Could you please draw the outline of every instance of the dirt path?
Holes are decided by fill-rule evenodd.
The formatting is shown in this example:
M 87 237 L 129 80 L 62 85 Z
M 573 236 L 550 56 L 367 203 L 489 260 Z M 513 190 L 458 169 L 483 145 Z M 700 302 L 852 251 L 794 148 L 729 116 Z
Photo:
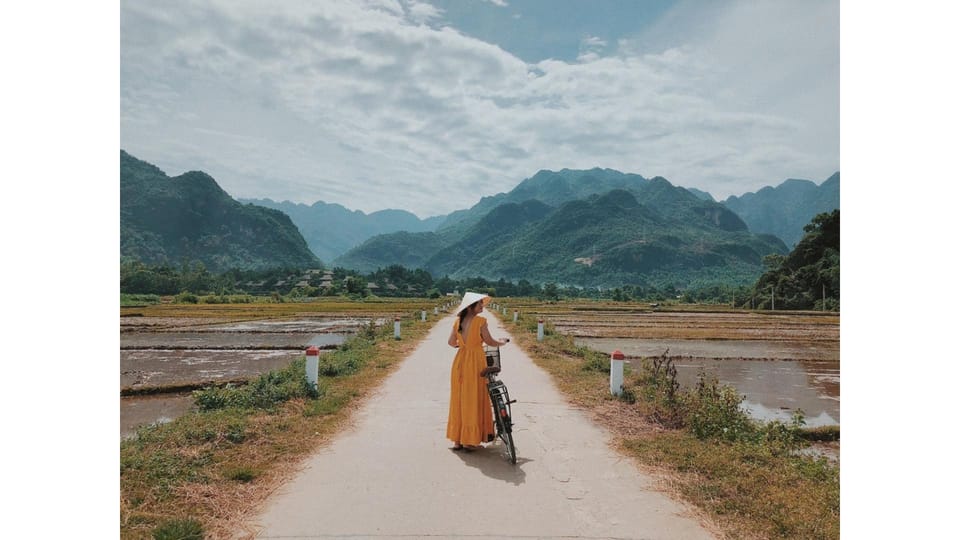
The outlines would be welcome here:
M 514 466 L 503 456 L 500 442 L 471 453 L 450 451 L 445 431 L 449 391 L 449 371 L 454 352 L 446 343 L 453 317 L 443 318 L 427 337 L 355 416 L 354 426 L 309 460 L 298 476 L 271 497 L 254 525 L 260 538 L 536 538 L 697 539 L 714 537 L 688 511 L 653 488 L 653 480 L 639 473 L 633 465 L 608 447 L 609 436 L 578 410 L 569 406 L 544 372 L 513 344 L 502 350 L 503 378 L 516 402 L 513 407 L 519 461 Z M 508 336 L 494 316 L 487 314 L 493 337 Z

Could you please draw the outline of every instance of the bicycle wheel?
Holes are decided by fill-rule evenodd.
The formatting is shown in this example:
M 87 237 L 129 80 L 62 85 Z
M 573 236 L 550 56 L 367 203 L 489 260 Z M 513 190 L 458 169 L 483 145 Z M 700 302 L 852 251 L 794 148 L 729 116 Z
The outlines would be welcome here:
M 511 431 L 506 431 L 500 436 L 506 445 L 509 453 L 510 459 L 512 464 L 516 465 L 516 447 L 515 447 Z
M 512 464 L 516 464 L 516 450 L 512 435 L 512 421 L 509 414 L 509 410 L 503 400 L 498 400 L 496 409 L 495 410 L 498 435 L 505 445 L 508 451 L 510 459 Z
M 503 437 L 501 436 L 506 433 L 510 430 L 504 420 L 504 418 L 500 411 L 505 409 L 503 402 L 498 396 L 497 398 L 493 400 L 493 414 L 498 437 Z

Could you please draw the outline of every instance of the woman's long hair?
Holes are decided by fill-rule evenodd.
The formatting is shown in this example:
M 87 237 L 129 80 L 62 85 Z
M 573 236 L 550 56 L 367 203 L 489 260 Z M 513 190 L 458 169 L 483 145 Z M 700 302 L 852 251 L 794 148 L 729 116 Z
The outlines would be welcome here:
M 471 304 L 462 310 L 458 314 L 458 332 L 462 334 L 462 321 L 465 313 L 472 311 L 478 303 L 483 300 L 479 300 Z

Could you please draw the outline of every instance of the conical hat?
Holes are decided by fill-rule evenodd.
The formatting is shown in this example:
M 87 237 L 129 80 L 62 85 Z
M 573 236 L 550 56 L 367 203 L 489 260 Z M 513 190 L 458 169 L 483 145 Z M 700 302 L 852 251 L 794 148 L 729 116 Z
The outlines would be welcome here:
M 470 292 L 466 292 L 463 297 L 462 301 L 455 311 L 455 314 L 459 315 L 461 311 L 462 311 L 477 301 L 482 300 L 484 307 L 491 299 L 491 297 L 485 294 Z

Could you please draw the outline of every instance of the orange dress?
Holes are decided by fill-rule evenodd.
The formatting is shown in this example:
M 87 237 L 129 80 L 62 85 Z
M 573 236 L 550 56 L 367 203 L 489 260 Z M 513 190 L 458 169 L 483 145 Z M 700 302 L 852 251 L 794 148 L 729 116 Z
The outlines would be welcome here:
M 451 373 L 451 390 L 446 438 L 464 445 L 477 445 L 492 439 L 494 432 L 494 427 L 491 402 L 486 387 L 486 378 L 479 374 L 487 366 L 480 329 L 487 324 L 487 320 L 478 314 L 471 323 L 466 340 L 458 330 L 456 334 L 459 347 L 453 362 Z M 454 319 L 455 330 L 460 320 Z

